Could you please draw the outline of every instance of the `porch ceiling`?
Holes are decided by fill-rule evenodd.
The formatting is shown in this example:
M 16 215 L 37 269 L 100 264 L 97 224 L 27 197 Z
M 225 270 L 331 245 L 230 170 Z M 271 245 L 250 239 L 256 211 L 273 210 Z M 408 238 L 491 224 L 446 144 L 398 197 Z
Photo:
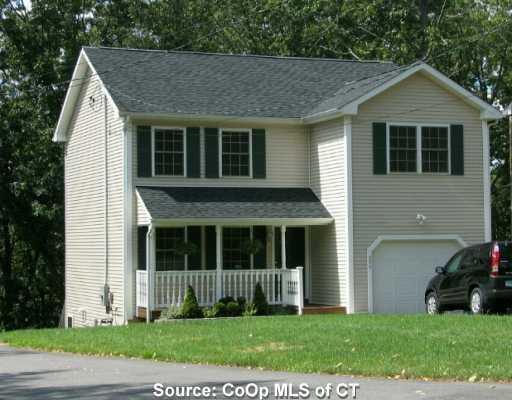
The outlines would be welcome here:
M 310 188 L 250 188 L 198 187 L 161 187 L 137 186 L 137 190 L 152 220 L 187 220 L 209 221 L 232 220 L 249 220 L 274 221 L 295 220 L 308 221 L 312 224 L 329 223 L 333 218 Z

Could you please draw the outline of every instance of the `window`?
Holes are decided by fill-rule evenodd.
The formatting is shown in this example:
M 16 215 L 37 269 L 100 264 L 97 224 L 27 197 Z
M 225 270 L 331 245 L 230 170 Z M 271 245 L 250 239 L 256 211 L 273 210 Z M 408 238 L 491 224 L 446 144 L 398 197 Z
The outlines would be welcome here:
M 161 175 L 184 176 L 184 167 L 185 163 L 184 158 L 185 157 L 184 150 L 184 130 L 177 128 L 154 128 L 154 175 Z
M 459 268 L 460 263 L 462 258 L 464 254 L 464 251 L 458 253 L 449 261 L 445 267 L 447 273 L 452 273 L 456 272 Z
M 422 161 L 422 172 L 444 173 L 448 173 L 448 154 L 449 150 L 448 145 L 448 127 L 431 127 L 425 126 L 421 128 L 421 145 L 422 151 L 421 155 Z
M 390 167 L 390 172 L 417 172 L 417 151 L 416 126 L 390 126 L 389 132 L 390 160 L 389 169 Z
M 185 256 L 177 254 L 176 249 L 185 239 L 185 232 L 184 228 L 158 228 L 156 231 L 156 271 L 179 270 L 185 270 Z
M 235 131 L 223 130 L 221 135 L 222 159 L 222 176 L 250 176 L 250 133 L 247 131 Z
M 244 250 L 244 245 L 250 238 L 250 228 L 223 228 L 223 269 L 250 269 L 250 255 Z

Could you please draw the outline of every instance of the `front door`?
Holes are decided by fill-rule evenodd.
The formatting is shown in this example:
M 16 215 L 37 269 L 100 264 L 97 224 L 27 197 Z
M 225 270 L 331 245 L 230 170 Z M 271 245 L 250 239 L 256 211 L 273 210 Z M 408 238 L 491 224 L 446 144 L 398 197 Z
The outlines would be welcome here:
M 286 232 L 286 264 L 288 269 L 293 269 L 299 266 L 303 266 L 303 290 L 304 298 L 308 297 L 306 289 L 307 285 L 306 279 L 305 250 L 306 243 L 305 242 L 305 227 L 287 227 Z

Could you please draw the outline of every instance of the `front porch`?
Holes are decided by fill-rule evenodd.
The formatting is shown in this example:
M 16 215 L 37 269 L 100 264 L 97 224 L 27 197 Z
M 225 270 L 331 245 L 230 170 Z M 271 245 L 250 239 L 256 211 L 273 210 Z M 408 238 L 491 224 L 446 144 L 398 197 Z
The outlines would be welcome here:
M 146 310 L 157 311 L 182 304 L 188 285 L 193 288 L 200 306 L 211 306 L 223 297 L 245 298 L 248 302 L 252 302 L 256 283 L 260 284 L 270 305 L 293 306 L 300 315 L 304 307 L 305 279 L 308 263 L 306 251 L 307 228 L 303 227 L 243 226 L 190 226 L 141 227 L 144 234 L 146 251 L 149 250 L 146 264 L 151 268 L 137 269 L 136 274 L 136 298 L 137 316 L 149 318 L 150 314 Z M 253 243 L 261 239 L 261 249 L 253 255 L 245 252 L 246 241 Z M 181 254 L 180 248 L 185 242 L 198 250 L 193 254 Z M 297 244 L 298 253 L 287 247 L 287 242 L 299 237 Z M 208 259 L 212 259 L 210 251 L 215 251 L 215 266 L 208 264 Z M 212 237 L 206 233 L 215 231 L 214 246 L 211 242 Z M 295 260 L 302 261 L 300 265 L 291 265 Z M 236 238 L 231 236 L 234 230 L 237 234 Z M 264 232 L 259 238 L 256 232 Z M 174 240 L 164 240 L 170 237 Z
M 256 284 L 260 284 L 270 305 L 294 306 L 302 314 L 310 280 L 309 243 L 310 227 L 314 225 L 325 225 L 332 222 L 332 218 L 310 189 L 296 188 L 229 188 L 137 187 L 137 239 L 138 267 L 135 273 L 136 303 L 137 316 L 144 314 L 149 322 L 153 311 L 162 310 L 170 306 L 181 306 L 188 285 L 193 288 L 201 306 L 210 306 L 223 297 L 244 297 L 248 302 L 252 301 Z

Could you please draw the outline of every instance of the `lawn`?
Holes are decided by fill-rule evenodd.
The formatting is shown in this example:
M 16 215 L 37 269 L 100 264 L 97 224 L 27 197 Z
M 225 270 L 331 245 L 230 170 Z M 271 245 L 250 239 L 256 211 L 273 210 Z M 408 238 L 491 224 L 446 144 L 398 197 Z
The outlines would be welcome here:
M 411 378 L 435 378 L 440 379 L 512 381 L 512 318 L 504 316 L 487 316 L 477 317 L 462 315 L 424 316 L 321 315 L 300 317 L 290 316 L 260 317 L 203 321 L 186 321 L 162 324 L 136 324 L 120 327 L 106 327 L 79 329 L 58 329 L 15 331 L 0 333 L 0 341 L 14 346 L 88 354 L 126 356 L 168 361 L 248 367 L 287 371 Z

